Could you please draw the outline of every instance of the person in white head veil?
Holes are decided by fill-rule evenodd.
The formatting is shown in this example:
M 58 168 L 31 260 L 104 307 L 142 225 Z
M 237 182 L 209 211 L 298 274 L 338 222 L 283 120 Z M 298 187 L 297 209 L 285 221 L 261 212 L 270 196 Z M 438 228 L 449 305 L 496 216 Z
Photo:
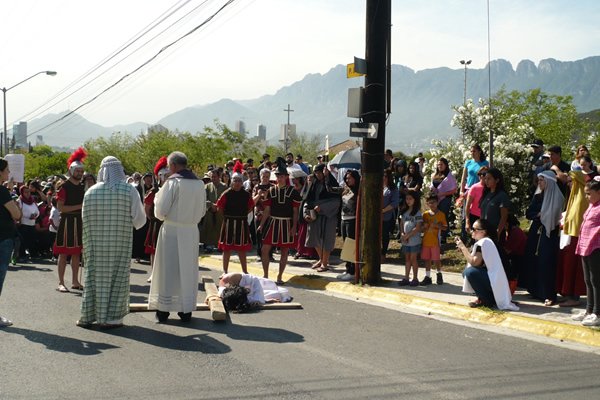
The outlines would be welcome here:
M 544 171 L 538 174 L 538 188 L 526 212 L 526 217 L 532 221 L 528 236 L 525 255 L 527 255 L 528 261 L 520 279 L 519 286 L 527 288 L 530 294 L 536 298 L 543 301 L 545 306 L 553 306 L 557 301 L 556 278 L 556 273 L 559 245 L 559 224 L 564 205 L 565 199 L 557 184 L 557 175 L 552 171 Z
M 77 322 L 78 326 L 88 328 L 96 324 L 101 328 L 112 328 L 122 326 L 124 317 L 129 311 L 129 271 L 131 259 L 132 229 L 142 227 L 147 219 L 137 190 L 126 182 L 122 164 L 116 157 L 108 156 L 103 159 L 98 176 L 98 182 L 87 191 L 84 197 L 82 212 L 83 224 L 83 250 L 85 264 L 84 275 L 84 290 L 80 318 Z

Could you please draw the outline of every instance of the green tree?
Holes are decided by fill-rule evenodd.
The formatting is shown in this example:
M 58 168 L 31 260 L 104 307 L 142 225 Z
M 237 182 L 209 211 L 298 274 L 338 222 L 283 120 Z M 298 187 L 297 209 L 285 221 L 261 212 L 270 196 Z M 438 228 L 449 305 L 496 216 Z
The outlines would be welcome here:
M 67 161 L 70 155 L 69 153 L 61 152 L 54 152 L 51 147 L 45 145 L 41 146 L 36 146 L 32 147 L 32 151 L 24 153 L 25 159 L 25 180 L 32 179 L 37 177 L 45 179 L 47 177 L 52 175 L 63 174 L 67 171 Z

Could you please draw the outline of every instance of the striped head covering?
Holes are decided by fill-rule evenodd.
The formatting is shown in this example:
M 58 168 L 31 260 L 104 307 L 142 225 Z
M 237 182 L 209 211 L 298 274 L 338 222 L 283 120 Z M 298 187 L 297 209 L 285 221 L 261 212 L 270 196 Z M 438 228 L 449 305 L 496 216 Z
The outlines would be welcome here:
M 102 160 L 100 168 L 98 175 L 98 182 L 102 182 L 112 189 L 118 182 L 125 182 L 126 178 L 124 172 L 122 164 L 116 157 L 111 156 L 107 156 Z

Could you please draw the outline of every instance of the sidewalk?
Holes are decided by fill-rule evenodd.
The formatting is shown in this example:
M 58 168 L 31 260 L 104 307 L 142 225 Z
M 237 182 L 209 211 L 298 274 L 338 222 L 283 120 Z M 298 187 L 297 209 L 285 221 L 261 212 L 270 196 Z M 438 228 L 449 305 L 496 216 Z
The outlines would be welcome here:
M 457 273 L 444 272 L 444 284 L 414 287 L 401 287 L 396 284 L 403 277 L 404 265 L 383 264 L 381 268 L 383 281 L 379 286 L 359 285 L 337 280 L 335 276 L 345 272 L 344 263 L 336 257 L 332 256 L 330 270 L 320 274 L 310 268 L 313 261 L 304 259 L 294 260 L 290 257 L 283 279 L 288 287 L 295 287 L 312 290 L 321 290 L 350 297 L 393 305 L 428 315 L 436 315 L 478 323 L 502 327 L 559 340 L 575 342 L 590 346 L 600 347 L 600 329 L 585 327 L 570 319 L 571 315 L 585 308 L 585 297 L 577 308 L 546 307 L 539 301 L 530 299 L 527 292 L 518 289 L 513 298 L 520 306 L 519 312 L 506 312 L 471 308 L 466 304 L 475 297 L 462 292 L 462 276 Z M 212 270 L 222 271 L 221 254 L 200 254 L 199 264 Z M 248 255 L 248 272 L 262 277 L 262 266 L 255 256 Z M 232 255 L 229 270 L 242 272 L 237 256 Z M 275 280 L 278 270 L 278 263 L 270 262 L 270 278 Z M 420 278 L 424 278 L 424 270 L 420 269 Z M 435 271 L 432 275 L 435 283 Z

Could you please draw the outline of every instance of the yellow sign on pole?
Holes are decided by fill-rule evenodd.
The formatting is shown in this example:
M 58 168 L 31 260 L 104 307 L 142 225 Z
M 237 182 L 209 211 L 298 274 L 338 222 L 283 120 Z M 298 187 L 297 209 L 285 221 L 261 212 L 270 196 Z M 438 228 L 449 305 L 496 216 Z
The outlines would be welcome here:
M 353 63 L 349 64 L 347 64 L 347 78 L 353 78 L 357 77 L 364 76 L 364 74 L 359 73 L 355 71 L 355 64 Z

